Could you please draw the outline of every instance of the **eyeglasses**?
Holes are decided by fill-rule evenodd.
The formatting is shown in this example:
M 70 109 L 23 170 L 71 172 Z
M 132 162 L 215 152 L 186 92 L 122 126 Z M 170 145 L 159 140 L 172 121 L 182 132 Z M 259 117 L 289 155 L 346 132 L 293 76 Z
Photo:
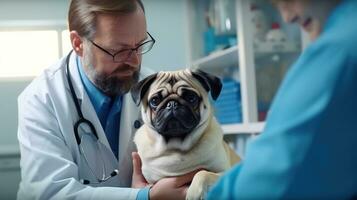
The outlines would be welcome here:
M 117 52 L 113 54 L 111 53 L 107 50 L 95 43 L 94 41 L 90 40 L 89 41 L 96 47 L 112 57 L 113 58 L 113 62 L 118 63 L 123 62 L 129 58 L 132 54 L 134 51 L 137 55 L 141 55 L 146 53 L 150 51 L 156 41 L 151 35 L 148 31 L 147 33 L 150 38 L 149 40 L 145 41 L 141 44 L 134 48 L 124 49 L 120 50 Z

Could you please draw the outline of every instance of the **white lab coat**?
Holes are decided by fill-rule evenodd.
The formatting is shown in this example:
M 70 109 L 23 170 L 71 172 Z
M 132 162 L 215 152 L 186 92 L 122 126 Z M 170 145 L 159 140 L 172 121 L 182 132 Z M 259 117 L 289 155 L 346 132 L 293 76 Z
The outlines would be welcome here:
M 130 94 L 126 94 L 123 98 L 120 126 L 119 149 L 119 163 L 111 151 L 107 151 L 105 157 L 107 165 L 111 165 L 112 169 L 119 169 L 119 175 L 100 185 L 84 185 L 78 180 L 94 178 L 80 154 L 75 138 L 73 127 L 78 118 L 74 103 L 71 96 L 65 72 L 66 64 L 64 57 L 58 63 L 46 70 L 27 87 L 18 98 L 19 118 L 18 137 L 21 153 L 21 159 L 20 163 L 22 179 L 18 190 L 18 199 L 116 199 L 136 199 L 138 189 L 127 188 L 131 186 L 132 166 L 131 152 L 136 150 L 132 139 L 135 132 L 134 121 L 139 119 L 140 111 L 132 100 Z M 82 84 L 76 64 L 75 53 L 72 53 L 69 64 L 72 81 L 76 94 L 79 100 L 84 117 L 93 123 L 98 134 L 100 140 L 106 147 L 110 148 L 103 129 L 87 94 Z M 94 155 L 86 155 L 90 163 L 97 163 L 103 161 Z

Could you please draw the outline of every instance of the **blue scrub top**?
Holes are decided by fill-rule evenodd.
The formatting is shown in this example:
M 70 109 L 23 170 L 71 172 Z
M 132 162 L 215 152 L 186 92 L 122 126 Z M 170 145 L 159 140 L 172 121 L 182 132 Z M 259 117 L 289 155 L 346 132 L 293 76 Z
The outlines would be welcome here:
M 264 132 L 248 145 L 244 161 L 226 173 L 212 189 L 208 196 L 209 200 L 226 199 L 344 199 L 353 197 L 357 198 L 357 58 L 357 0 L 344 0 L 332 12 L 320 37 L 307 48 L 288 73 L 275 98 L 269 114 Z

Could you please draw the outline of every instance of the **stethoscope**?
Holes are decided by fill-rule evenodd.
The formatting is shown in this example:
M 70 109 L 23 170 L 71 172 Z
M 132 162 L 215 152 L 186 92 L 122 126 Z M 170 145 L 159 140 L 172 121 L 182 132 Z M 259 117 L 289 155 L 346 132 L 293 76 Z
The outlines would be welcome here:
M 98 135 L 94 126 L 91 122 L 84 117 L 82 112 L 76 95 L 73 86 L 70 76 L 69 65 L 70 54 L 71 55 L 73 51 L 72 49 L 67 56 L 66 59 L 66 73 L 67 79 L 69 86 L 73 102 L 74 102 L 79 118 L 79 119 L 74 125 L 74 132 L 77 144 L 79 146 L 80 152 L 83 156 L 85 161 L 94 177 L 96 177 L 97 181 L 98 182 L 92 182 L 88 180 L 84 179 L 81 179 L 82 184 L 98 184 L 102 183 L 119 174 L 119 170 L 117 169 L 113 170 L 113 172 L 111 172 L 109 176 L 106 176 L 106 168 L 105 163 L 102 156 L 98 156 L 100 157 L 103 164 L 102 174 L 102 178 L 98 178 L 96 174 L 92 169 L 85 154 L 82 146 L 81 145 L 82 140 L 80 136 L 79 135 L 79 130 L 78 132 L 79 127 L 85 125 L 89 127 L 91 132 L 95 138 L 97 147 L 101 153 L 101 147 Z

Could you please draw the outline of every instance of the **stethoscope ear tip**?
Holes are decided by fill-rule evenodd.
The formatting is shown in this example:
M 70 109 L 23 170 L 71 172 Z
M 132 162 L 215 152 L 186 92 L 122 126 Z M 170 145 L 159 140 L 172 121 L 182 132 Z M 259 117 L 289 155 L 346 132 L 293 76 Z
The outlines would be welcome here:
M 111 174 L 112 177 L 118 175 L 119 174 L 119 170 L 117 169 L 115 169 Z

